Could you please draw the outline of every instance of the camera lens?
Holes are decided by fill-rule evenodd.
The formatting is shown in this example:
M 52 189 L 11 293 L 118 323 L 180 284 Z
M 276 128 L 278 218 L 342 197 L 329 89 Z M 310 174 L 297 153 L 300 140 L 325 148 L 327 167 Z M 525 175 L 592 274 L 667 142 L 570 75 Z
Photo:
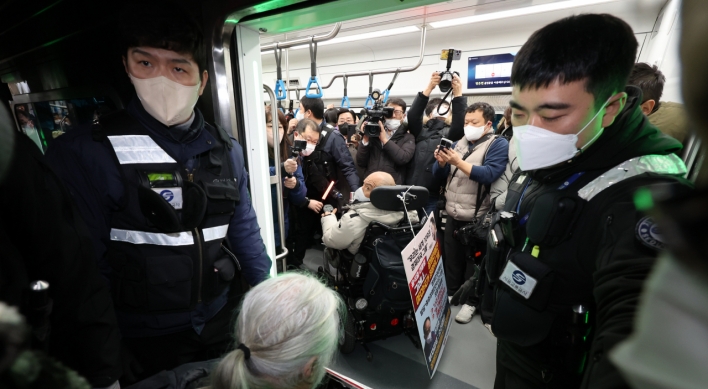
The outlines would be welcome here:
M 439 88 L 441 92 L 445 93 L 451 89 L 452 75 L 451 73 L 446 71 L 446 72 L 441 73 L 441 80 L 439 84 Z

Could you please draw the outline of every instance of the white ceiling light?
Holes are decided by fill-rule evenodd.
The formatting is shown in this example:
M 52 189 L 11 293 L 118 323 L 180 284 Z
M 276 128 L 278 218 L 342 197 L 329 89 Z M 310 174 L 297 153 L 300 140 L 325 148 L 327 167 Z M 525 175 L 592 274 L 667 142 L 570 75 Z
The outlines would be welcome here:
M 318 47 L 355 41 L 371 39 L 408 33 L 416 32 L 420 30 L 417 26 L 407 26 L 405 27 L 397 28 L 385 30 L 375 31 L 360 34 L 338 37 L 318 43 Z M 310 45 L 300 45 L 289 48 L 290 50 L 307 49 Z M 271 50 L 261 52 L 262 55 L 267 54 L 272 54 L 273 50 Z
M 535 14 L 573 8 L 598 4 L 611 2 L 619 0 L 570 0 L 565 1 L 520 8 L 504 11 L 478 15 L 429 23 L 433 28 L 441 28 L 473 23 L 489 21 L 520 16 Z

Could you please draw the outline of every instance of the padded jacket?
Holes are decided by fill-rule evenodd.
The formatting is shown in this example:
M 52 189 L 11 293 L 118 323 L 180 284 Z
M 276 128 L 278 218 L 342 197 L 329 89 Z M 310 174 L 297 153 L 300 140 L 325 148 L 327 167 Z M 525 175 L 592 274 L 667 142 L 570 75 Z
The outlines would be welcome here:
M 398 223 L 402 220 L 404 215 L 402 211 L 388 211 L 379 209 L 373 206 L 372 202 L 361 202 L 353 204 L 348 212 L 344 214 L 338 222 L 335 215 L 330 215 L 323 217 L 321 221 L 323 230 L 322 239 L 326 247 L 340 250 L 347 249 L 353 254 L 357 253 L 362 242 L 368 225 L 373 221 L 378 221 L 387 225 L 392 226 Z M 407 212 L 412 223 L 418 223 L 418 216 L 416 210 Z
M 413 157 L 416 148 L 415 141 L 415 137 L 407 132 L 407 126 L 404 122 L 397 130 L 385 145 L 382 145 L 379 138 L 371 139 L 366 146 L 361 142 L 357 151 L 356 160 L 358 166 L 365 169 L 362 179 L 374 172 L 380 171 L 390 173 L 397 185 L 402 185 L 406 174 L 408 164 Z

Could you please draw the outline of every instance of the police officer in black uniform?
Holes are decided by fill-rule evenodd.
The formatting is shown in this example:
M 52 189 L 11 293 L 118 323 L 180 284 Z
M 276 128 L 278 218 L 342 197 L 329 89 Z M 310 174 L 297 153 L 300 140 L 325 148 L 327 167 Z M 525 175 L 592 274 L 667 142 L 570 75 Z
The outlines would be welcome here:
M 271 262 L 266 254 L 248 191 L 248 178 L 240 145 L 222 129 L 208 124 L 195 106 L 206 85 L 205 54 L 200 27 L 186 13 L 173 4 L 162 3 L 131 10 L 122 15 L 123 63 L 137 95 L 124 110 L 102 116 L 96 125 L 86 131 L 72 131 L 57 139 L 47 155 L 69 188 L 93 234 L 93 241 L 100 267 L 109 281 L 123 340 L 124 368 L 123 384 L 190 362 L 215 358 L 221 355 L 231 342 L 229 321 L 243 291 L 249 285 L 256 285 L 268 276 Z
M 641 93 L 636 87 L 624 88 L 636 57 L 637 43 L 632 30 L 624 21 L 609 15 L 586 14 L 562 19 L 535 32 L 517 54 L 512 71 L 512 116 L 520 168 L 511 180 L 504 212 L 499 213 L 489 236 L 490 247 L 486 264 L 486 276 L 494 285 L 494 293 L 486 293 L 483 297 L 495 299 L 492 329 L 498 339 L 496 388 L 610 388 L 627 386 L 606 355 L 615 344 L 629 335 L 641 288 L 658 254 L 657 233 L 653 220 L 634 207 L 633 195 L 641 186 L 663 182 L 675 185 L 686 185 L 682 178 L 686 168 L 675 153 L 681 149 L 681 143 L 660 133 L 640 111 Z

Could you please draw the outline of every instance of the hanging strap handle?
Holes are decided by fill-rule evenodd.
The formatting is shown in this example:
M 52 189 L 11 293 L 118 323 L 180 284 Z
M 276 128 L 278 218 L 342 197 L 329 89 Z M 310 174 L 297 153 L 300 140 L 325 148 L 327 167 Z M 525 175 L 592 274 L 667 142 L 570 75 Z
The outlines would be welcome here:
M 384 97 L 383 101 L 384 105 L 388 100 L 390 92 L 399 74 L 401 68 L 397 68 L 397 69 L 392 80 L 386 89 L 382 92 Z
M 342 100 L 340 106 L 343 108 L 350 109 L 351 107 L 350 101 L 348 97 L 347 84 L 348 86 L 348 76 L 345 74 L 343 77 L 344 92 Z
M 374 106 L 374 100 L 371 95 L 373 91 L 373 75 L 370 71 L 369 74 L 369 94 L 365 102 L 364 107 L 364 108 L 368 109 L 372 109 Z
M 322 89 L 319 82 L 317 75 L 316 54 L 317 56 L 317 42 L 314 41 L 314 36 L 313 36 L 309 45 L 310 54 L 311 60 L 311 76 L 307 84 L 305 97 L 312 98 L 320 98 L 323 96 Z M 316 88 L 317 93 L 310 93 L 310 89 L 313 87 L 313 83 Z
M 275 47 L 274 52 L 276 64 L 276 68 L 277 78 L 274 93 L 275 91 L 276 100 L 281 101 L 286 99 L 286 88 L 282 78 L 281 60 L 282 58 L 282 49 L 279 48 L 279 44 L 277 42 Z

